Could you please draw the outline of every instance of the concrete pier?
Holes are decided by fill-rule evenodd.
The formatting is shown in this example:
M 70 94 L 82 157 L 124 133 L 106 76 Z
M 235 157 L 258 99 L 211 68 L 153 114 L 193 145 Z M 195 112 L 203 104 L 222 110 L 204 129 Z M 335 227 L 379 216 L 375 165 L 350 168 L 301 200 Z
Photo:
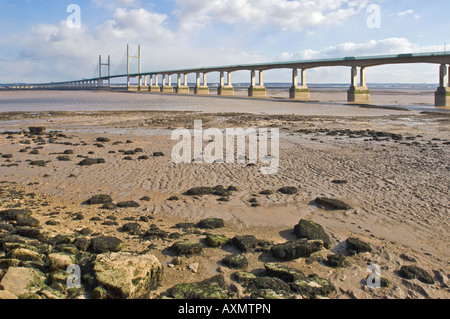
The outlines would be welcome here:
M 310 91 L 306 84 L 306 70 L 304 69 L 301 70 L 301 84 L 299 87 L 298 78 L 298 69 L 293 69 L 293 75 L 292 73 L 293 81 L 293 85 L 290 89 L 290 99 L 299 100 L 305 101 L 310 100 Z
M 194 94 L 199 95 L 209 95 L 209 88 L 207 85 L 207 74 L 205 73 L 203 73 L 203 83 L 201 86 L 200 81 L 200 73 L 197 73 L 196 76 L 196 85 Z
M 357 67 L 352 67 L 351 72 L 351 84 L 350 88 L 347 92 L 348 99 L 346 100 L 350 103 L 366 104 L 370 103 L 370 92 L 367 86 L 366 79 L 366 72 L 365 67 L 360 67 L 360 84 L 358 87 L 357 82 L 358 72 Z
M 150 81 L 149 92 L 152 93 L 160 93 L 160 88 L 158 84 L 158 76 L 157 74 L 153 76 L 152 74 L 150 77 Z M 154 82 L 153 80 L 154 77 Z
M 220 72 L 220 82 L 218 90 L 218 95 L 223 96 L 234 96 L 234 87 L 232 86 L 231 73 L 232 72 L 228 72 L 227 77 L 227 85 L 225 85 L 224 80 L 224 72 Z
M 436 92 L 435 93 L 435 106 L 438 107 L 450 108 L 450 65 L 448 68 L 446 64 L 442 64 L 440 65 L 439 74 L 439 86 Z
M 263 70 L 259 71 L 259 84 L 257 87 L 256 82 L 256 71 L 252 69 L 251 74 L 251 85 L 248 90 L 248 96 L 251 97 L 266 97 L 266 93 L 267 91 L 264 85 L 264 81 Z
M 178 74 L 178 79 L 176 91 L 179 94 L 189 94 L 190 91 L 187 80 L 187 74 Z M 182 85 L 181 81 L 183 77 L 183 83 Z
M 171 82 L 171 75 L 163 75 L 163 81 L 161 89 L 161 93 L 173 93 L 174 91 L 174 89 Z M 166 77 L 168 78 L 168 82 L 166 82 Z

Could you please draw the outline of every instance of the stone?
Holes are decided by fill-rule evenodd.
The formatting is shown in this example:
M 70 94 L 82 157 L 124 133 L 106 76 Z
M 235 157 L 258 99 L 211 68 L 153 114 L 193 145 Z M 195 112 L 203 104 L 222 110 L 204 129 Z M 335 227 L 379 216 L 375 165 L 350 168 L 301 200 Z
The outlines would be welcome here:
M 264 265 L 266 272 L 267 275 L 272 277 L 276 277 L 281 279 L 287 282 L 292 282 L 296 280 L 301 280 L 306 279 L 306 276 L 299 270 L 287 267 L 287 266 L 277 263 L 265 263 Z
M 110 139 L 103 137 L 99 137 L 95 140 L 98 142 L 104 143 L 105 142 L 110 142 Z
M 29 127 L 28 129 L 30 133 L 30 134 L 35 135 L 41 135 L 45 134 L 46 130 L 46 128 L 44 127 Z
M 214 188 L 210 187 L 197 187 L 189 189 L 186 193 L 186 195 L 191 196 L 197 196 L 210 195 L 214 193 L 215 192 Z
M 368 252 L 372 252 L 372 248 L 369 244 L 362 241 L 356 238 L 348 238 L 346 241 L 346 248 L 349 253 L 353 255 L 360 253 Z
M 224 220 L 219 218 L 211 218 L 200 221 L 199 223 L 197 223 L 196 227 L 204 229 L 214 229 L 223 228 L 224 226 Z
M 125 202 L 121 202 L 117 204 L 117 207 L 124 208 L 136 208 L 140 207 L 140 204 L 134 201 L 123 201 Z
M 252 281 L 258 277 L 254 274 L 250 272 L 244 271 L 237 271 L 231 276 L 238 282 L 244 284 L 248 284 Z
M 244 255 L 240 254 L 233 254 L 227 256 L 222 260 L 223 264 L 224 264 L 230 268 L 237 269 L 243 269 L 247 267 L 248 265 L 248 261 L 246 257 Z
M 13 300 L 18 299 L 18 297 L 10 292 L 5 290 L 0 290 L 0 300 Z
M 141 228 L 141 225 L 139 223 L 135 223 L 131 222 L 132 223 L 127 223 L 122 226 L 122 231 L 125 232 L 133 233 L 137 231 Z
M 304 220 L 302 219 L 294 228 L 294 232 L 298 238 L 305 238 L 309 240 L 314 240 L 319 239 L 323 241 L 325 248 L 329 249 L 331 245 L 331 241 L 329 237 L 324 230 L 322 226 L 318 224 L 311 221 Z
M 32 268 L 14 267 L 10 267 L 2 279 L 0 283 L 3 289 L 19 297 L 26 293 L 31 293 L 35 292 L 44 287 L 45 282 L 46 278 L 44 274 L 37 270 Z
M 52 253 L 48 255 L 48 262 L 51 270 L 54 271 L 67 270 L 68 267 L 74 263 L 73 257 L 70 256 L 62 253 Z
M 286 261 L 297 259 L 303 257 L 307 257 L 311 254 L 324 248 L 323 241 L 319 240 L 307 240 L 301 239 L 294 241 L 290 241 L 286 243 L 273 246 L 271 249 L 272 254 L 275 258 Z
M 40 223 L 40 221 L 35 218 L 31 217 L 23 217 L 19 216 L 16 220 L 17 221 L 17 225 L 20 226 L 38 227 Z
M 89 158 L 87 158 L 78 163 L 78 165 L 83 166 L 89 166 L 98 164 L 102 164 L 105 163 L 105 160 L 101 158 L 95 159 Z
M 19 249 L 14 249 L 8 254 L 8 258 L 15 259 L 22 261 L 31 261 L 42 262 L 43 260 L 43 256 L 37 252 L 35 251 L 23 248 L 17 248 Z
M 331 267 L 335 268 L 339 268 L 348 267 L 350 264 L 349 260 L 348 262 L 345 255 L 341 254 L 331 254 L 327 256 L 326 264 Z
M 347 210 L 352 209 L 352 207 L 344 202 L 340 200 L 323 197 L 317 197 L 315 200 L 316 205 L 324 209 L 331 210 Z
M 42 160 L 34 160 L 36 161 L 31 161 L 30 160 L 29 165 L 34 166 L 39 166 L 43 167 L 46 166 L 46 162 Z
M 109 204 L 113 202 L 112 198 L 108 195 L 102 194 L 98 195 L 96 195 L 87 200 L 86 203 L 88 205 L 94 205 L 105 204 Z
M 279 189 L 278 192 L 283 193 L 281 194 L 293 195 L 298 193 L 298 189 L 295 187 L 283 187 Z
M 334 285 L 329 281 L 314 274 L 304 279 L 297 280 L 290 284 L 291 289 L 296 293 L 311 299 L 316 298 L 319 296 L 325 297 L 329 295 L 336 290 L 335 289 Z
M 14 234 L 16 234 L 20 236 L 38 240 L 40 240 L 44 239 L 45 236 L 42 230 L 37 228 L 24 226 L 22 227 L 16 227 Z
M 213 248 L 217 248 L 222 246 L 228 242 L 228 238 L 222 235 L 214 234 L 208 234 L 205 239 L 205 242 L 206 246 Z
M 229 299 L 233 297 L 232 293 L 228 291 L 223 275 L 216 275 L 216 276 L 198 283 L 187 283 L 179 284 L 170 289 L 169 290 L 169 294 L 172 298 L 177 299 L 216 299 L 218 300 Z
M 198 272 L 199 264 L 200 263 L 193 263 L 189 265 L 188 264 L 188 269 L 192 271 L 193 273 L 197 273 Z
M 151 290 L 156 288 L 157 284 L 162 280 L 162 266 L 159 260 L 153 255 L 147 254 L 141 255 L 125 252 L 111 253 L 97 256 L 94 262 L 93 269 L 97 283 L 106 292 L 106 296 L 102 296 L 103 298 L 120 299 L 137 299 L 148 298 Z
M 251 252 L 255 250 L 259 244 L 260 242 L 257 238 L 252 235 L 246 235 L 242 236 L 235 236 L 235 237 L 231 239 L 231 243 L 242 252 Z
M 97 237 L 92 239 L 91 242 L 91 249 L 96 253 L 114 252 L 118 252 L 124 248 L 125 243 L 121 240 L 120 239 L 115 237 L 101 236 L 102 237 Z
M 162 152 L 154 152 L 153 155 L 153 157 L 163 157 L 166 155 Z
M 259 193 L 261 195 L 271 195 L 275 193 L 271 190 L 264 190 Z
M 433 284 L 436 282 L 435 281 L 429 272 L 417 266 L 409 265 L 411 266 L 402 266 L 399 272 L 400 276 L 406 279 L 417 279 L 422 282 L 428 284 Z
M 4 220 L 16 220 L 16 222 L 18 218 L 22 218 L 29 217 L 33 214 L 32 213 L 30 210 L 26 209 L 9 209 L 0 212 L 0 218 L 2 218 Z
M 257 277 L 249 283 L 248 288 L 252 293 L 252 298 L 257 297 L 255 298 L 276 299 L 276 298 L 283 299 L 289 297 L 292 293 L 289 284 L 278 278 L 274 277 Z
M 85 251 L 90 247 L 91 243 L 91 239 L 83 237 L 78 237 L 73 241 L 73 245 L 80 251 Z
M 196 243 L 185 241 L 181 242 L 178 242 L 172 245 L 170 248 L 172 250 L 178 255 L 191 255 L 200 254 L 202 251 L 203 247 L 202 247 L 201 243 Z

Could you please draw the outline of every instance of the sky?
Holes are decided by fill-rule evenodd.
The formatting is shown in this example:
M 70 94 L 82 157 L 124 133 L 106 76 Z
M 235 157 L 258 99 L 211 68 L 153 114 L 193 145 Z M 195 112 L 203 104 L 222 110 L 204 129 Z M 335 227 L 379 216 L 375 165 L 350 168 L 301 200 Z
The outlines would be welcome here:
M 101 54 L 105 60 L 111 54 L 111 74 L 126 74 L 126 46 L 130 44 L 131 54 L 137 54 L 137 45 L 142 47 L 142 71 L 153 71 L 241 64 L 372 55 L 429 52 L 450 50 L 449 18 L 450 2 L 441 0 L 189 0 L 51 0 L 0 0 L 0 83 L 36 83 L 74 80 L 98 76 L 98 59 Z M 419 64 L 371 67 L 367 69 L 367 83 L 438 83 L 438 65 Z M 307 78 L 308 83 L 350 83 L 350 69 L 343 67 L 308 69 Z M 265 71 L 265 82 L 291 82 L 291 70 Z M 233 82 L 250 82 L 250 71 L 233 72 Z M 218 82 L 218 74 L 209 74 L 208 82 Z M 136 61 L 132 60 L 131 71 L 137 72 Z M 193 75 L 188 79 L 193 82 Z

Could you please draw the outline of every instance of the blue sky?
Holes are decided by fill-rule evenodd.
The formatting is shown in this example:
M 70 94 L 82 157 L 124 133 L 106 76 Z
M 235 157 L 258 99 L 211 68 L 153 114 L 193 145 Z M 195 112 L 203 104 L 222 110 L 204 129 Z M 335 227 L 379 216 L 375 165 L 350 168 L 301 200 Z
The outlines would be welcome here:
M 450 2 L 441 0 L 420 1 L 416 0 L 185 0 L 146 1 L 142 0 L 74 0 L 66 1 L 32 0 L 0 0 L 0 83 L 60 81 L 95 77 L 99 54 L 112 56 L 112 73 L 124 73 L 126 62 L 126 46 L 128 42 L 135 51 L 138 44 L 142 45 L 144 71 L 207 66 L 367 55 L 390 54 L 414 52 L 443 51 L 445 42 L 450 52 L 449 20 Z M 437 83 L 438 67 L 433 65 L 404 65 L 370 68 L 367 75 L 369 83 L 384 82 Z M 351 79 L 347 68 L 320 68 L 308 71 L 308 81 L 315 83 L 347 83 Z M 80 8 L 81 28 L 72 28 L 66 23 L 70 14 L 66 8 L 71 4 L 77 4 Z M 266 82 L 290 82 L 290 72 L 286 70 L 267 71 Z M 380 8 L 380 26 L 371 29 L 367 22 L 374 13 L 367 8 Z M 248 72 L 236 72 L 233 81 L 248 82 L 249 78 Z M 211 74 L 211 81 L 216 81 L 217 75 Z

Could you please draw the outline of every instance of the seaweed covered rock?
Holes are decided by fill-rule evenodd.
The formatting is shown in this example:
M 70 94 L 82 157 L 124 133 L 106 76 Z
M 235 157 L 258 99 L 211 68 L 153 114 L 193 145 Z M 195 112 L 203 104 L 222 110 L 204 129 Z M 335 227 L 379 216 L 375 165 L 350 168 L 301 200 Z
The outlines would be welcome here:
M 331 254 L 327 256 L 327 259 L 325 263 L 329 266 L 335 268 L 339 268 L 348 267 L 350 264 L 349 260 L 348 262 L 345 255 L 341 254 Z
M 110 204 L 114 201 L 113 200 L 110 195 L 100 194 L 92 197 L 86 201 L 86 204 L 89 205 L 109 204 Z
M 429 273 L 425 270 L 424 269 L 417 266 L 410 265 L 408 266 L 402 266 L 399 272 L 400 276 L 406 279 L 417 279 L 422 282 L 428 284 L 433 284 L 436 282 L 433 278 L 430 273 Z
M 227 288 L 223 275 L 216 275 L 216 276 L 198 283 L 187 283 L 179 284 L 170 289 L 169 290 L 169 296 L 176 299 L 229 299 L 233 297 L 233 295 Z
M 299 280 L 306 279 L 306 276 L 299 270 L 287 267 L 287 266 L 277 263 L 265 263 L 264 266 L 266 271 L 266 275 L 279 278 L 287 282 L 292 282 L 296 280 Z
M 292 291 L 289 284 L 278 278 L 270 277 L 257 277 L 249 283 L 247 288 L 252 294 L 252 298 L 275 299 L 284 299 L 292 297 Z
M 302 219 L 294 228 L 294 232 L 298 238 L 305 238 L 309 240 L 314 240 L 319 239 L 323 241 L 325 248 L 329 249 L 331 246 L 331 241 L 328 235 L 324 230 L 322 226 L 318 224 L 311 221 L 304 220 Z
M 272 244 L 270 242 L 258 239 L 252 235 L 244 235 L 242 236 L 236 236 L 231 239 L 230 243 L 233 245 L 242 252 L 254 252 L 252 251 L 260 250 L 264 251 L 269 249 Z
M 93 268 L 97 285 L 104 289 L 97 289 L 96 291 L 103 291 L 107 293 L 96 297 L 112 299 L 130 299 L 147 298 L 151 290 L 155 288 L 162 278 L 162 267 L 160 262 L 155 256 L 148 254 L 139 255 L 126 252 L 121 252 L 117 253 L 111 253 L 98 256 L 93 264 Z
M 359 254 L 357 253 L 371 252 L 372 248 L 369 244 L 362 241 L 356 238 L 348 238 L 346 241 L 346 248 L 348 252 L 352 255 Z
M 208 234 L 205 239 L 205 242 L 206 246 L 213 248 L 221 247 L 223 245 L 227 243 L 229 239 L 226 237 L 222 235 L 214 234 Z
M 118 238 L 114 237 L 106 236 L 101 236 L 99 237 L 93 238 L 91 241 L 91 249 L 96 253 L 117 252 L 118 252 L 124 248 L 125 244 L 123 241 Z
M 219 218 L 210 218 L 201 221 L 197 223 L 196 227 L 204 229 L 214 229 L 223 228 L 224 226 L 224 220 Z
M 181 241 L 183 242 L 178 242 L 173 244 L 170 248 L 170 250 L 174 251 L 177 255 L 192 255 L 199 254 L 202 252 L 203 248 L 201 243 L 197 243 L 186 241 Z
M 298 189 L 296 187 L 292 187 L 292 186 L 290 187 L 283 187 L 278 190 L 278 192 L 283 193 L 281 194 L 293 195 L 298 193 Z
M 331 210 L 347 210 L 352 209 L 352 207 L 341 200 L 323 197 L 317 197 L 315 200 L 316 205 L 324 209 Z
M 30 133 L 30 134 L 35 135 L 41 135 L 45 134 L 46 130 L 46 128 L 44 127 L 29 127 L 28 129 Z
M 319 297 L 319 296 L 326 297 L 336 290 L 335 289 L 334 285 L 329 281 L 314 274 L 304 279 L 297 280 L 290 284 L 291 290 L 298 294 L 311 299 Z
M 248 261 L 246 257 L 244 255 L 240 254 L 233 254 L 227 256 L 222 260 L 223 264 L 224 264 L 230 268 L 237 269 L 242 269 L 247 267 L 248 265 Z
M 78 163 L 79 166 L 89 166 L 99 164 L 104 164 L 105 162 L 105 160 L 101 158 L 95 159 L 89 158 L 87 158 Z
M 197 196 L 210 195 L 214 193 L 215 192 L 214 188 L 210 187 L 197 187 L 189 189 L 186 193 L 186 195 L 191 196 Z
M 299 239 L 301 240 L 291 241 L 283 244 L 279 244 L 272 247 L 271 250 L 272 253 L 275 258 L 286 261 L 297 259 L 303 257 L 307 257 L 314 252 L 319 251 L 323 249 L 323 240 L 311 240 Z
M 20 218 L 30 217 L 32 214 L 31 210 L 27 209 L 7 209 L 9 210 L 0 211 L 0 218 L 4 220 L 16 220 Z
M 124 208 L 136 208 L 140 207 L 140 204 L 134 201 L 123 201 L 125 202 L 121 202 L 117 203 L 117 207 Z

